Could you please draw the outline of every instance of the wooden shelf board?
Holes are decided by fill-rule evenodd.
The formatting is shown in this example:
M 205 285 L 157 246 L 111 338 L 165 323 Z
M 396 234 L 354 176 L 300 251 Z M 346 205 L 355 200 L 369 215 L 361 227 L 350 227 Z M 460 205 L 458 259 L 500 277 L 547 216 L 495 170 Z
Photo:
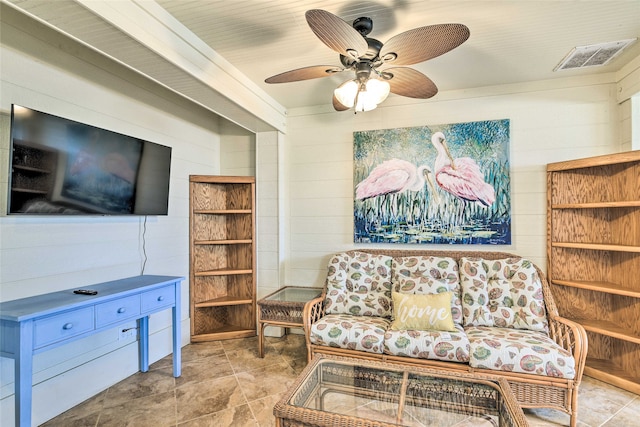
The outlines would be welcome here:
M 243 328 L 231 325 L 226 326 L 218 329 L 207 333 L 195 334 L 191 335 L 191 342 L 202 342 L 214 340 L 220 340 L 227 339 L 251 337 L 256 336 L 256 329 L 251 329 Z
M 582 249 L 594 250 L 609 251 L 628 252 L 633 253 L 640 253 L 640 246 L 630 246 L 624 245 L 604 244 L 583 243 L 565 242 L 552 242 L 551 245 L 553 247 L 563 248 Z
M 194 303 L 194 306 L 198 308 L 209 307 L 221 306 L 238 305 L 252 304 L 253 300 L 250 298 L 243 298 L 227 296 L 205 301 Z
M 603 155 L 580 159 L 557 162 L 547 164 L 547 171 L 550 172 L 563 171 L 575 169 L 588 168 L 624 163 L 640 161 L 640 151 L 630 151 L 628 152 Z
M 197 209 L 199 210 L 194 210 L 194 214 L 212 214 L 216 215 L 237 214 L 251 214 L 253 210 L 249 209 Z
M 252 274 L 253 271 L 250 269 L 218 269 L 214 270 L 211 270 L 199 272 L 195 272 L 194 275 L 198 277 L 201 276 L 212 276 L 233 275 Z
M 194 245 L 227 245 L 246 244 L 250 244 L 254 242 L 250 239 L 227 239 L 225 240 L 198 240 L 194 241 Z
M 590 281 L 562 280 L 551 279 L 551 283 L 557 285 L 590 290 L 610 294 L 625 296 L 636 298 L 640 298 L 640 291 L 628 289 L 625 289 L 616 284 L 608 282 Z
M 582 325 L 587 331 L 611 337 L 636 344 L 640 344 L 640 336 L 637 335 L 626 329 L 620 327 L 615 323 L 601 320 L 579 319 L 573 318 L 571 319 Z
M 611 361 L 601 359 L 587 358 L 584 374 L 637 394 L 640 394 L 640 378 L 630 376 L 628 372 L 615 365 Z
M 581 209 L 604 208 L 615 208 L 636 207 L 640 207 L 640 202 L 638 199 L 633 201 L 627 201 L 605 202 L 578 203 L 564 203 L 554 204 L 550 207 L 553 209 Z

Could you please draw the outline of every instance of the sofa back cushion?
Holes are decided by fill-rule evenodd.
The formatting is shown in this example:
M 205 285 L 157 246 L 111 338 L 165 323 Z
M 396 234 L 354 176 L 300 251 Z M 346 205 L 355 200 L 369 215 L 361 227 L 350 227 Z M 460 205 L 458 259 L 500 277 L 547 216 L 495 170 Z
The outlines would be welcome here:
M 460 261 L 460 272 L 462 291 L 462 301 L 464 322 L 464 326 L 490 326 L 548 332 L 548 324 L 542 289 L 542 283 L 535 267 L 530 261 L 522 258 L 512 258 L 493 260 L 486 260 L 479 258 L 468 258 L 462 257 Z
M 362 252 L 355 251 L 335 254 L 329 262 L 326 287 L 325 314 L 347 314 L 363 316 L 376 316 L 388 318 L 391 316 L 391 270 L 392 258 L 384 255 L 374 255 Z
M 429 256 L 394 257 L 392 266 L 393 278 L 393 287 L 395 292 L 407 294 L 434 294 L 444 292 L 452 292 L 451 307 L 451 314 L 453 322 L 461 325 L 463 321 L 462 310 L 460 280 L 457 261 L 452 258 Z

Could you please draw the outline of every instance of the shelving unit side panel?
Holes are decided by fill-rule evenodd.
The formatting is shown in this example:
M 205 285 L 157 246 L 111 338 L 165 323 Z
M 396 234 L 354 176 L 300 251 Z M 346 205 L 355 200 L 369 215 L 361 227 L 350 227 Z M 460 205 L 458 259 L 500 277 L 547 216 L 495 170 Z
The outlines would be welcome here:
M 245 275 L 239 275 L 229 276 L 228 280 L 229 282 L 228 290 L 228 294 L 231 296 L 247 299 L 255 300 L 255 295 L 253 283 L 253 277 L 250 273 Z
M 192 331 L 192 335 L 198 335 L 214 333 L 219 330 L 225 329 L 229 323 L 228 318 L 228 307 L 213 307 L 195 308 L 195 313 L 194 330 Z
M 198 303 L 228 296 L 229 295 L 228 288 L 228 276 L 198 276 L 200 277 L 195 277 L 193 291 L 191 296 L 192 300 L 192 303 Z
M 192 238 L 194 241 L 201 240 L 222 240 L 236 238 L 235 236 L 229 236 L 229 229 L 227 225 L 227 216 L 223 215 L 218 215 L 200 214 L 194 213 L 194 222 L 192 232 Z
M 617 164 L 611 166 L 611 175 L 610 179 L 611 183 L 611 199 L 615 201 L 636 201 L 640 200 L 640 161 L 630 162 Z
M 238 214 L 234 215 L 228 215 L 226 222 L 226 235 L 233 239 L 253 239 L 253 227 L 252 214 Z
M 611 254 L 611 263 L 613 271 L 609 279 L 610 282 L 617 283 L 623 288 L 630 289 L 636 291 L 640 291 L 640 254 L 636 253 L 629 253 L 617 252 Z M 640 304 L 640 300 L 638 300 L 638 304 Z M 640 308 L 637 309 L 640 313 Z
M 253 209 L 252 198 L 252 184 L 232 184 L 227 187 L 226 209 Z
M 597 319 L 603 321 L 614 321 L 614 316 L 612 312 L 612 306 L 611 295 L 593 291 L 554 285 L 552 288 L 553 295 L 557 305 L 560 315 L 572 319 L 589 319 Z
M 192 210 L 196 211 L 199 210 L 222 210 L 226 209 L 226 188 L 224 184 L 203 183 L 191 182 L 192 192 Z
M 196 245 L 194 248 L 194 263 L 193 263 L 195 272 L 199 273 L 214 270 L 230 268 L 228 264 L 227 247 L 223 245 L 209 246 Z
M 627 208 L 621 208 L 609 209 L 609 214 L 611 239 L 611 243 L 616 244 L 634 246 L 640 247 L 640 208 L 632 207 Z
M 568 171 L 554 172 L 551 173 L 551 197 L 552 205 L 575 203 L 600 202 L 610 201 L 609 197 L 611 184 L 606 165 L 603 170 L 599 168 L 573 169 Z
M 614 340 L 614 344 L 612 350 L 612 361 L 615 365 L 619 366 L 630 376 L 635 378 L 637 383 L 640 384 L 640 364 L 637 362 L 640 361 L 640 345 L 630 342 Z
M 610 295 L 611 303 L 611 318 L 620 327 L 628 330 L 637 337 L 640 337 L 640 311 L 638 307 L 640 303 L 640 299 L 621 295 Z
M 612 253 L 607 251 L 597 251 L 569 248 L 553 247 L 551 251 L 552 262 L 548 265 L 548 274 L 551 280 L 557 279 L 562 280 L 603 281 L 608 281 L 611 276 L 610 269 Z
M 233 325 L 245 329 L 256 329 L 256 315 L 254 305 L 240 305 L 227 307 L 228 309 L 228 322 Z
M 613 341 L 618 341 L 613 338 L 608 336 L 602 335 L 587 331 L 588 347 L 588 357 L 594 359 L 603 360 L 607 360 L 611 361 L 612 354 L 613 348 Z
M 612 244 L 615 243 L 611 232 L 610 215 L 609 211 L 605 209 L 554 209 L 551 213 L 553 226 L 551 240 L 553 242 L 594 243 Z

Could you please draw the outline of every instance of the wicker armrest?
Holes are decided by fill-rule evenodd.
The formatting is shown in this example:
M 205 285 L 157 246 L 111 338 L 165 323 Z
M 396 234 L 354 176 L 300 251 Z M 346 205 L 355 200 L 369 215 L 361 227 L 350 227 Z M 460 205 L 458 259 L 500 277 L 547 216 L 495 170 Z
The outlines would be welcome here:
M 582 376 L 586 359 L 588 347 L 588 341 L 585 329 L 582 325 L 568 319 L 558 316 L 554 316 L 549 318 L 549 334 L 552 339 L 566 350 L 572 353 L 576 364 L 576 381 L 579 382 Z
M 322 295 L 314 299 L 307 302 L 304 307 L 303 316 L 303 322 L 305 334 L 308 336 L 312 324 L 318 321 L 324 314 L 324 305 L 325 297 L 324 292 Z

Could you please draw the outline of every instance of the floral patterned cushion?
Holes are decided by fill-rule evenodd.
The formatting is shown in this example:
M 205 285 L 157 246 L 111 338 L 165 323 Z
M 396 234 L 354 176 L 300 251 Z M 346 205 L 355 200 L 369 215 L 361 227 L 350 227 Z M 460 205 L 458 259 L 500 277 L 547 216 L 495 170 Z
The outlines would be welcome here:
M 469 363 L 471 367 L 513 372 L 534 374 L 569 379 L 573 379 L 575 375 L 575 361 L 571 354 L 557 344 L 543 332 L 505 328 L 476 326 L 465 327 L 470 346 L 470 358 Z
M 334 255 L 329 263 L 326 287 L 325 312 L 329 314 L 348 314 L 360 316 L 372 316 L 391 317 L 391 257 L 382 255 L 375 255 L 359 252 L 354 254 L 344 253 Z
M 460 362 L 465 363 L 469 361 L 469 357 L 470 347 L 468 339 L 461 325 L 455 325 L 457 332 L 430 331 L 404 330 L 388 330 L 384 336 L 384 353 L 389 355 L 404 356 L 415 358 Z
M 432 294 L 451 291 L 453 295 L 451 307 L 453 322 L 457 324 L 462 324 L 463 318 L 462 314 L 461 291 L 457 262 L 453 258 L 445 257 L 419 256 L 393 258 L 392 267 L 393 276 L 392 280 L 394 291 L 409 294 Z
M 362 316 L 358 316 L 347 314 L 330 314 L 323 317 L 317 322 L 312 325 L 310 333 L 310 340 L 312 344 L 357 350 L 373 353 L 383 353 L 383 348 L 384 335 L 390 323 L 390 320 L 380 317 Z
M 485 260 L 478 258 L 460 258 L 460 274 L 462 290 L 462 302 L 464 322 L 464 326 L 494 326 L 504 328 L 526 329 L 537 331 L 549 331 L 540 278 L 533 264 L 528 260 L 521 258 L 512 258 L 496 260 Z

